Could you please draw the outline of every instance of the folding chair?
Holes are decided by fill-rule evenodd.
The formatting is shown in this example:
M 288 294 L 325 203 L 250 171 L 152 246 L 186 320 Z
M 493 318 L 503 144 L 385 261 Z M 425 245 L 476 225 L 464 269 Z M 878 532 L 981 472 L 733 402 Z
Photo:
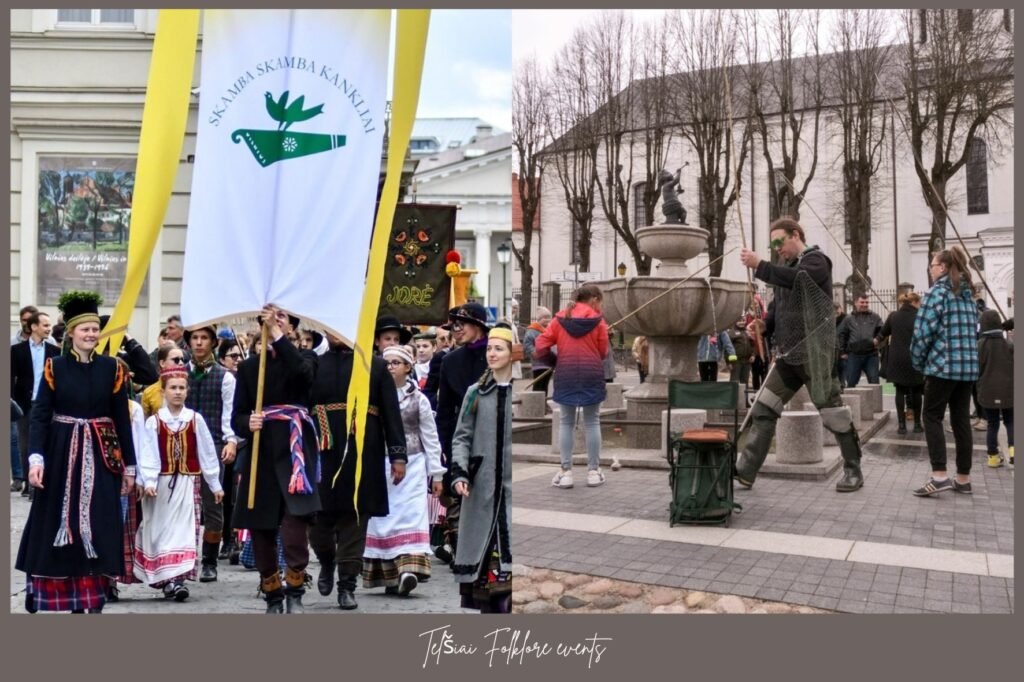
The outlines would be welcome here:
M 672 501 L 670 505 L 670 526 L 680 523 L 695 524 L 728 524 L 733 511 L 742 509 L 733 499 L 733 476 L 739 427 L 738 403 L 740 386 L 735 382 L 686 382 L 670 379 L 668 389 L 668 408 L 666 429 L 667 457 L 670 467 L 670 485 L 672 492 Z M 732 435 L 721 429 L 692 429 L 674 436 L 671 432 L 671 414 L 673 409 L 705 409 L 732 410 L 734 418 Z

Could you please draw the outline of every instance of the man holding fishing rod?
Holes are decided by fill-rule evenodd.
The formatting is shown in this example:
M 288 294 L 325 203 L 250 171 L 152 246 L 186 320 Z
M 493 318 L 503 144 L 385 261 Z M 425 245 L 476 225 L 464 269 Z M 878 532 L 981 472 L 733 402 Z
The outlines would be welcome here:
M 860 467 L 861 447 L 850 409 L 841 403 L 839 382 L 835 372 L 835 350 L 836 336 L 832 300 L 832 262 L 817 246 L 807 247 L 804 229 L 791 217 L 783 217 L 770 224 L 770 244 L 779 254 L 783 264 L 772 264 L 746 248 L 741 250 L 741 261 L 759 279 L 774 287 L 774 305 L 768 316 L 774 316 L 776 360 L 748 415 L 751 431 L 736 465 L 736 481 L 750 489 L 767 455 L 783 407 L 804 384 L 822 417 L 823 426 L 835 435 L 844 463 L 843 475 L 835 487 L 838 492 L 851 492 L 863 487 L 863 478 Z

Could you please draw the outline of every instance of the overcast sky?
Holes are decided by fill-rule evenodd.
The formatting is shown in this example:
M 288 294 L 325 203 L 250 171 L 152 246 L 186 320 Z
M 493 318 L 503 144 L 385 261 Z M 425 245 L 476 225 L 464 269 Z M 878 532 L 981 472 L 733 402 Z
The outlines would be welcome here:
M 478 117 L 507 132 L 511 130 L 512 43 L 510 10 L 432 10 L 417 117 Z

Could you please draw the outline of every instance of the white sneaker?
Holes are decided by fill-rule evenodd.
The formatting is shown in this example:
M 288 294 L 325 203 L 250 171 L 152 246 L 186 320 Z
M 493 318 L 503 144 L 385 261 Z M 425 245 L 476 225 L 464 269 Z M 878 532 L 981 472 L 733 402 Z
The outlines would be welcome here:
M 605 477 L 600 469 L 588 471 L 587 480 L 587 485 L 591 487 L 601 486 L 605 481 Z
M 552 486 L 562 488 L 572 488 L 574 484 L 571 470 L 561 470 L 557 472 L 552 480 Z

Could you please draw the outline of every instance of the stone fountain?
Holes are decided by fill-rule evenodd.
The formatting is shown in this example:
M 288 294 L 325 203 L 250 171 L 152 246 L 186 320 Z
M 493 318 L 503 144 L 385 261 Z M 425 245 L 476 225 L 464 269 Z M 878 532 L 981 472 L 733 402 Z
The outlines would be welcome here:
M 617 326 L 625 331 L 647 337 L 649 348 L 649 372 L 646 382 L 624 394 L 628 419 L 661 421 L 668 399 L 668 380 L 698 381 L 697 349 L 700 336 L 726 330 L 744 313 L 748 292 L 746 282 L 707 277 L 702 273 L 644 308 Z M 639 228 L 636 232 L 640 250 L 657 261 L 655 274 L 594 282 L 602 289 L 604 316 L 610 323 L 621 319 L 684 280 L 691 272 L 687 262 L 700 254 L 706 246 L 710 233 L 702 228 L 669 223 Z M 658 431 L 656 427 L 629 427 L 629 447 L 657 449 L 665 429 L 664 423 Z

